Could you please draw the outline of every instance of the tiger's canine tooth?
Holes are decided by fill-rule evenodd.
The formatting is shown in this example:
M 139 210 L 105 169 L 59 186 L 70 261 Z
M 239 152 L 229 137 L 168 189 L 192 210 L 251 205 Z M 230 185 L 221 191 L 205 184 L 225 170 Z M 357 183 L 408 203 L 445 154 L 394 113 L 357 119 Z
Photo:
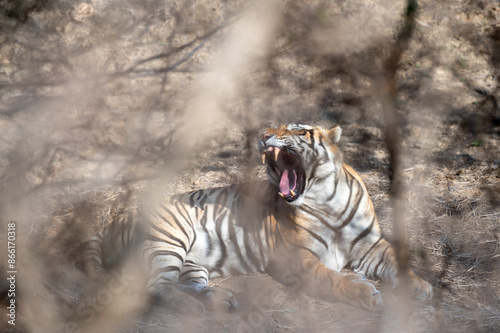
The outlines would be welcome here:
M 275 159 L 275 163 L 278 159 L 279 153 L 280 153 L 280 149 L 278 148 L 274 148 Z
M 262 164 L 265 164 L 265 160 L 266 156 L 264 153 L 261 155 L 262 160 Z
M 278 192 L 280 196 L 284 198 L 285 197 L 283 193 L 279 192 Z
M 294 198 L 296 194 L 295 193 L 293 190 L 290 190 L 290 194 L 291 193 Z

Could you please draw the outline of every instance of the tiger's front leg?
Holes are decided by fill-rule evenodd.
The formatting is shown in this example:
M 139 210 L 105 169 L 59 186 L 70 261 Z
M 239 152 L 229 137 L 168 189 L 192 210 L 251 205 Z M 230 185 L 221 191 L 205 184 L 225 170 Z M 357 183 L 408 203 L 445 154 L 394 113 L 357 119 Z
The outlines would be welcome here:
M 272 260 L 269 266 L 269 275 L 280 282 L 295 289 L 304 291 L 310 296 L 320 298 L 330 302 L 344 302 L 359 307 L 371 309 L 383 303 L 381 294 L 374 285 L 368 282 L 363 276 L 356 274 L 345 274 L 329 269 L 308 251 L 301 250 L 292 257 L 287 255 L 287 260 Z
M 154 304 L 160 305 L 182 314 L 204 313 L 206 309 L 211 310 L 228 311 L 234 309 L 237 305 L 233 293 L 228 290 L 221 288 L 208 286 L 208 271 L 203 267 L 189 260 L 182 261 L 173 259 L 180 259 L 172 255 L 173 251 L 156 251 L 155 261 L 163 265 L 158 267 L 152 275 L 148 283 L 147 292 L 151 297 Z M 178 263 L 183 266 L 178 268 Z
M 232 292 L 224 288 L 208 286 L 208 271 L 202 266 L 197 264 L 187 259 L 182 269 L 179 281 L 178 288 L 191 295 L 198 300 L 202 302 L 206 309 L 213 311 L 220 311 L 227 312 L 236 308 L 238 304 Z

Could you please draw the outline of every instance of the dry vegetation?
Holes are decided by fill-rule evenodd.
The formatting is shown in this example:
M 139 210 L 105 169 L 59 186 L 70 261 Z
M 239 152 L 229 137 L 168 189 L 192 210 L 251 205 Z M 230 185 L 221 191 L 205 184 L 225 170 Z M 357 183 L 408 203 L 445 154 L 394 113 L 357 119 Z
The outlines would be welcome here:
M 405 194 L 406 229 L 413 267 L 437 288 L 434 300 L 428 303 L 412 302 L 408 328 L 401 326 L 396 310 L 399 304 L 393 292 L 384 292 L 386 304 L 380 312 L 370 313 L 341 304 L 331 304 L 296 294 L 264 275 L 232 277 L 212 282 L 237 292 L 240 309 L 232 314 L 209 313 L 201 318 L 184 317 L 141 303 L 140 275 L 114 277 L 122 285 L 109 295 L 110 282 L 89 281 L 74 265 L 80 243 L 108 223 L 121 211 L 151 197 L 262 178 L 264 174 L 255 150 L 258 133 L 267 126 L 293 122 L 325 125 L 340 124 L 345 131 L 340 143 L 346 161 L 361 173 L 371 194 L 384 232 L 391 238 L 390 161 L 384 135 L 383 98 L 379 90 L 385 63 L 403 23 L 404 1 L 351 0 L 317 1 L 269 1 L 67 0 L 0 0 L 0 260 L 1 286 L 0 330 L 8 332 L 284 332 L 401 332 L 500 332 L 500 110 L 498 105 L 500 57 L 500 6 L 496 0 L 421 0 L 413 34 L 398 63 L 393 104 L 401 133 L 401 170 L 407 190 Z M 8 221 L 16 221 L 17 273 L 16 326 L 7 324 L 6 235 Z

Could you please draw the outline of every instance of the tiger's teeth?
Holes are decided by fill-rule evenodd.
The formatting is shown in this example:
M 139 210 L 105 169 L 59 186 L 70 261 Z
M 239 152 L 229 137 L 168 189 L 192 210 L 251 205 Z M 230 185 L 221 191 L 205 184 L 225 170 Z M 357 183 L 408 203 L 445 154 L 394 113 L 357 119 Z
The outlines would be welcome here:
M 265 164 L 265 160 L 266 156 L 264 153 L 261 155 L 262 159 L 262 164 Z
M 278 192 L 280 196 L 284 198 L 285 197 L 283 193 L 279 192 Z
M 278 155 L 279 157 L 280 150 L 279 148 L 275 148 L 274 150 L 275 158 L 275 163 L 278 159 Z
M 294 198 L 296 194 L 295 193 L 293 190 L 290 190 L 290 194 L 291 193 Z

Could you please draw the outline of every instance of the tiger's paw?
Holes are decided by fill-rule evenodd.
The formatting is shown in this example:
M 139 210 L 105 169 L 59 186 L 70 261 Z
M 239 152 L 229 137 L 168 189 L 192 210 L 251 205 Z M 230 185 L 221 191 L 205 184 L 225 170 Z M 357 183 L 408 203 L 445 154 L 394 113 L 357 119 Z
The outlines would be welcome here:
M 355 274 L 350 274 L 345 276 L 346 281 L 346 285 L 344 287 L 346 291 L 346 302 L 357 307 L 361 307 L 370 310 L 374 310 L 379 307 L 383 303 L 382 294 L 374 285 L 369 282 L 362 276 Z
M 216 287 L 205 286 L 201 293 L 202 301 L 207 309 L 211 311 L 215 311 L 228 312 L 234 310 L 238 305 L 233 293 L 227 289 Z
M 205 306 L 199 301 L 189 295 L 185 294 L 184 298 L 173 301 L 168 307 L 174 311 L 180 314 L 185 315 L 194 315 L 192 314 L 199 315 L 204 314 L 206 311 Z
M 151 299 L 151 303 L 154 305 L 160 306 L 165 308 L 176 313 L 184 315 L 193 315 L 191 314 L 200 315 L 206 312 L 204 304 L 192 296 L 182 291 L 175 288 L 169 288 L 168 292 L 164 291 L 161 295 L 156 295 Z
M 409 276 L 412 289 L 413 296 L 417 299 L 422 300 L 428 300 L 432 298 L 433 296 L 433 288 L 431 284 L 426 281 L 416 274 L 413 270 L 409 270 L 408 274 Z
M 412 279 L 412 285 L 414 297 L 420 300 L 428 300 L 432 298 L 433 296 L 433 289 L 432 285 L 428 282 L 416 276 L 416 278 Z

